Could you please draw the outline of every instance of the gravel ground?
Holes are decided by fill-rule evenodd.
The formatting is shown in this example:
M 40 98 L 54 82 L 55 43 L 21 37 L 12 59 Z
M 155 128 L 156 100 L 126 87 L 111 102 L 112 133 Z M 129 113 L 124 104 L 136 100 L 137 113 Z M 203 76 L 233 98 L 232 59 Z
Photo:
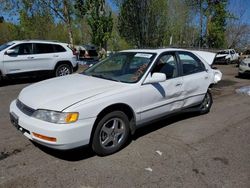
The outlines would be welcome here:
M 219 65 L 217 66 L 223 73 L 223 79 L 212 91 L 214 98 L 214 103 L 209 114 L 198 116 L 194 114 L 182 114 L 160 121 L 138 130 L 127 147 L 115 154 L 105 157 L 96 156 L 87 147 L 64 152 L 48 149 L 32 143 L 28 140 L 11 125 L 8 112 L 10 102 L 17 97 L 21 89 L 33 82 L 40 81 L 28 79 L 9 81 L 0 87 L 0 187 L 69 187 L 175 187 L 188 187 L 195 188 L 210 187 L 215 188 L 219 187 L 246 188 L 250 187 L 250 96 L 238 94 L 234 91 L 242 86 L 250 86 L 250 78 L 241 79 L 236 77 L 238 69 L 233 65 Z

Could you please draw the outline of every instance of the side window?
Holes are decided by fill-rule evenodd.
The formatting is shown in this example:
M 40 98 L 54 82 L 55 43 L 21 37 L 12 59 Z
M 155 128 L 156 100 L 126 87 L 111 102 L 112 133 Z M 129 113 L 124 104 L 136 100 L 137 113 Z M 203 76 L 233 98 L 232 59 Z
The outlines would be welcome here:
M 52 44 L 38 43 L 36 43 L 35 46 L 36 47 L 35 50 L 36 48 L 35 53 L 37 54 L 52 53 L 54 53 L 54 49 Z
M 16 46 L 15 46 L 12 48 L 10 48 L 16 51 L 12 54 L 19 55 L 25 55 L 32 54 L 32 44 L 30 43 L 23 43 L 25 44 L 20 44 Z
M 183 75 L 187 75 L 196 73 L 200 72 L 205 71 L 205 67 L 203 63 L 195 56 L 193 54 L 184 52 L 180 52 L 179 55 L 180 60 L 182 65 L 183 73 Z
M 178 68 L 176 59 L 174 55 L 170 54 L 168 54 L 161 56 L 157 61 L 154 68 L 153 69 L 152 73 L 155 72 L 165 73 L 167 78 L 167 79 L 174 78 L 178 76 Z
M 56 52 L 65 52 L 66 51 L 65 48 L 64 48 L 60 45 L 53 45 L 55 53 Z

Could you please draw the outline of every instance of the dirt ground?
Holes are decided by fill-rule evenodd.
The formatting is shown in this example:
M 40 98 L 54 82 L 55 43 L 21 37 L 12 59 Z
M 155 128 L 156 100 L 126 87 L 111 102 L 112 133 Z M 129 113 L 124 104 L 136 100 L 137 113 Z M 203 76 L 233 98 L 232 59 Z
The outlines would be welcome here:
M 127 147 L 115 154 L 105 157 L 95 156 L 88 147 L 70 151 L 62 152 L 45 148 L 31 142 L 14 128 L 9 121 L 9 103 L 17 97 L 22 88 L 37 80 L 28 79 L 9 81 L 0 87 L 0 187 L 42 187 L 123 187 L 187 187 L 196 188 L 209 187 L 213 188 L 222 187 L 238 188 L 250 188 L 250 96 L 235 93 L 235 89 L 244 86 L 250 86 L 250 78 L 237 78 L 237 68 L 233 65 L 219 65 L 217 66 L 223 73 L 223 79 L 212 91 L 214 98 L 214 103 L 209 114 L 199 116 L 195 114 L 182 114 L 160 121 L 138 130 Z

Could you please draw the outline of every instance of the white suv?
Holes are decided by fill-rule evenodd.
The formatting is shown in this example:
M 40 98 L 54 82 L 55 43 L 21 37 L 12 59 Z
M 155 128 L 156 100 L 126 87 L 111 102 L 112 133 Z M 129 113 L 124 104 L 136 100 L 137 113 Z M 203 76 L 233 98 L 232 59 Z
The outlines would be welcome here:
M 20 76 L 27 76 L 31 74 L 36 76 L 44 72 L 51 73 L 55 76 L 61 76 L 69 74 L 77 70 L 78 66 L 74 53 L 67 43 L 62 43 L 49 41 L 35 40 L 25 40 L 23 41 L 15 41 L 9 42 L 0 46 L 0 81 L 3 77 Z

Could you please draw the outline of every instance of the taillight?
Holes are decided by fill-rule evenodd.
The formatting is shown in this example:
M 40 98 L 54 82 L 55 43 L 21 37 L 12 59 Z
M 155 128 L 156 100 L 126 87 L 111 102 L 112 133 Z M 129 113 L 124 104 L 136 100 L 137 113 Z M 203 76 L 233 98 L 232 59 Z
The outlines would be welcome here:
M 75 54 L 77 57 L 78 53 L 76 49 L 73 49 L 72 51 L 74 56 Z

